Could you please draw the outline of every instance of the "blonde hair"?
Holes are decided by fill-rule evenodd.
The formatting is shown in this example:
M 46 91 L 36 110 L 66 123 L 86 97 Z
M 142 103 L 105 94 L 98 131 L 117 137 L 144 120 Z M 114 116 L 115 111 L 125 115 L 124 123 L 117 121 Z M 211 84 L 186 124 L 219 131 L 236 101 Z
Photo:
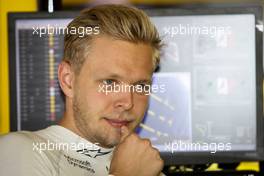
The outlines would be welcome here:
M 94 28 L 99 26 L 99 34 L 86 35 L 82 37 L 75 34 L 67 33 L 64 39 L 64 60 L 72 65 L 77 73 L 80 69 L 86 58 L 90 48 L 92 44 L 92 39 L 97 36 L 106 35 L 118 40 L 122 40 L 131 42 L 136 43 L 141 43 L 148 44 L 152 47 L 153 51 L 153 64 L 154 70 L 159 63 L 160 59 L 160 49 L 162 45 L 161 40 L 158 33 L 156 28 L 151 22 L 149 18 L 142 10 L 132 7 L 121 5 L 101 5 L 82 11 L 79 16 L 74 19 L 67 27 L 68 29 L 72 28 L 89 27 Z

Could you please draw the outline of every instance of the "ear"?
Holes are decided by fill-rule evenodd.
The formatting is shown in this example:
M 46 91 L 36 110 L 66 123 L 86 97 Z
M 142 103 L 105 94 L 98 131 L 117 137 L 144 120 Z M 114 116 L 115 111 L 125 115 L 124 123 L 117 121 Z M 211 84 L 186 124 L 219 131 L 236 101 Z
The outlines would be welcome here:
M 74 73 L 74 72 L 71 66 L 68 62 L 63 61 L 59 64 L 58 71 L 58 77 L 60 86 L 66 97 L 72 98 L 73 97 Z

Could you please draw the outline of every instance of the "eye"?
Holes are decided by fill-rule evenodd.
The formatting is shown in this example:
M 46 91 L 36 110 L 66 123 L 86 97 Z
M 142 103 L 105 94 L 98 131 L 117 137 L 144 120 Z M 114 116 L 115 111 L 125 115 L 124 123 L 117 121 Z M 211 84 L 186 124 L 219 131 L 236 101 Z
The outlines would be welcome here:
M 116 81 L 112 79 L 105 79 L 104 81 L 103 79 L 103 84 L 107 85 L 111 85 Z
M 140 83 L 142 84 L 137 84 L 136 87 L 136 91 L 138 94 L 147 95 L 145 94 L 150 94 L 151 92 L 150 93 L 151 89 L 151 85 L 150 84 Z
M 139 86 L 146 90 L 149 90 L 151 88 L 151 84 L 141 83 L 143 84 L 138 84 Z
M 145 89 L 143 88 L 147 85 L 145 84 L 137 84 L 137 86 L 140 86 L 138 87 Z

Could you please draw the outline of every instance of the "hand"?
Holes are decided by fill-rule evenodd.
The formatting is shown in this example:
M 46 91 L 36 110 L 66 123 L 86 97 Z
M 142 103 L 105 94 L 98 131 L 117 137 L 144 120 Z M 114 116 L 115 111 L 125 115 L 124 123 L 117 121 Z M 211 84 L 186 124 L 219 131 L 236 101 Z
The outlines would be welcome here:
M 122 126 L 121 131 L 121 141 L 114 151 L 113 156 L 110 167 L 110 174 L 117 176 L 157 176 L 160 174 L 164 164 L 163 160 L 160 157 L 159 151 L 157 149 L 153 148 L 149 139 L 142 139 L 137 135 L 135 133 L 129 134 L 129 130 L 126 126 Z

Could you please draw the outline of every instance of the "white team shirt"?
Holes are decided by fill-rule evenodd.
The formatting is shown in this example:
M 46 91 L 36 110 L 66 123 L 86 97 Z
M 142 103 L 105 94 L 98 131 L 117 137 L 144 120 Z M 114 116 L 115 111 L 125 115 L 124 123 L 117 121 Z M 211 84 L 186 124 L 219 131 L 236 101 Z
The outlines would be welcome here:
M 111 160 L 113 149 L 106 149 L 93 144 L 69 130 L 59 125 L 54 125 L 45 129 L 33 132 L 23 131 L 10 133 L 0 137 L 0 175 L 3 176 L 107 176 Z

